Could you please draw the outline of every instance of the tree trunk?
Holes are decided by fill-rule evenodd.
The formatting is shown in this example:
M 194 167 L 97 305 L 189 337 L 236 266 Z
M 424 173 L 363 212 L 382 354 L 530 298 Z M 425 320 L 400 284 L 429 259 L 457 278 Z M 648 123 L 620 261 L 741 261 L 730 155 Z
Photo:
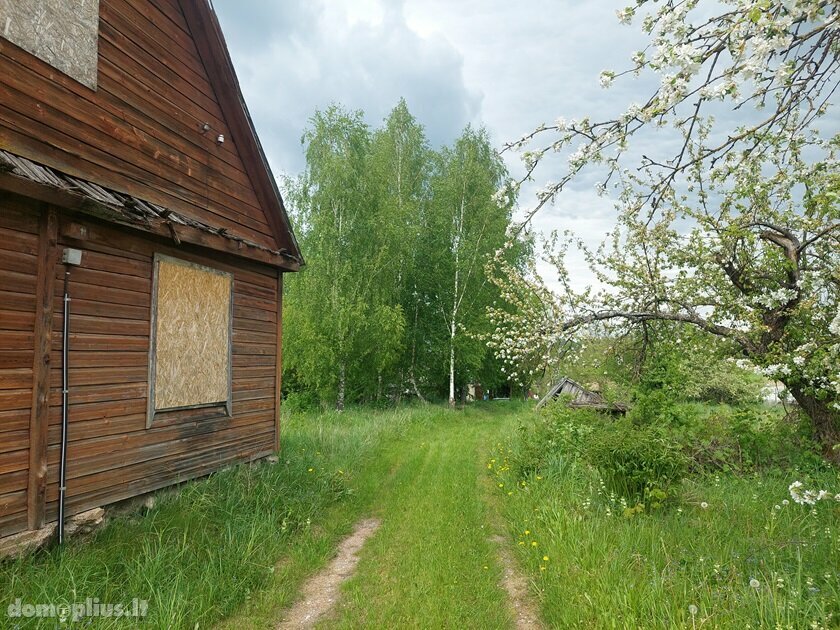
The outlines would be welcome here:
M 450 340 L 449 373 L 449 403 L 450 407 L 455 407 L 455 342 L 456 326 L 454 316 L 450 328 Z
M 341 363 L 339 370 L 338 395 L 337 396 L 336 411 L 343 412 L 345 405 L 346 374 L 344 363 Z
M 816 437 L 822 446 L 825 455 L 829 460 L 840 463 L 840 413 L 832 409 L 829 401 L 820 400 L 805 392 L 798 386 L 790 386 L 788 389 L 805 414 L 809 417 Z

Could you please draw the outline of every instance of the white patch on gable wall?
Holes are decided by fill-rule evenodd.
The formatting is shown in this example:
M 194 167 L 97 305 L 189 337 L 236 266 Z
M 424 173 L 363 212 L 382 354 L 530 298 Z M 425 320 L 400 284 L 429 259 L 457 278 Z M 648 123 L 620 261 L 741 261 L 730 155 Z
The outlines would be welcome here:
M 95 91 L 97 85 L 99 18 L 99 0 L 0 0 L 0 35 L 64 73 Z

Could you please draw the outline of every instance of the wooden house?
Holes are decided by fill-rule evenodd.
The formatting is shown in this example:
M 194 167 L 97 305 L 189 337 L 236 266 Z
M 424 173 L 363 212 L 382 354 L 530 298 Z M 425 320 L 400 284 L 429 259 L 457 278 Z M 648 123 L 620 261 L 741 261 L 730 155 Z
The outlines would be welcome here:
M 68 515 L 108 504 L 211 472 L 229 464 L 264 457 L 279 449 L 282 274 L 298 270 L 303 262 L 281 198 L 245 106 L 216 15 L 207 0 L 0 0 L 0 537 L 39 528 L 58 519 L 62 464 L 66 478 L 65 508 Z

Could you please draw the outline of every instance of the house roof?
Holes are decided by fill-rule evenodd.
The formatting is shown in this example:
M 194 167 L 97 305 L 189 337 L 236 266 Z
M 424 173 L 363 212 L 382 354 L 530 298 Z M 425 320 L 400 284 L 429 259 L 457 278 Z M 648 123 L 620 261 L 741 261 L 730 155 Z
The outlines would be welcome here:
M 240 150 L 259 201 L 264 208 L 279 249 L 284 250 L 302 266 L 304 262 L 279 190 L 245 102 L 219 21 L 209 0 L 178 0 L 213 87 L 219 99 L 222 111 Z

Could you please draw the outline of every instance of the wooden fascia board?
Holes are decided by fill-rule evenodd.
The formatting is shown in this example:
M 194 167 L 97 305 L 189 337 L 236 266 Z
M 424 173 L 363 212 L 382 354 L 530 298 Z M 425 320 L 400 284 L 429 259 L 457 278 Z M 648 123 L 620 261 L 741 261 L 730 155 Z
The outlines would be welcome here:
M 7 173 L 0 173 L 0 191 L 5 191 L 38 200 L 62 208 L 101 219 L 114 224 L 181 242 L 223 252 L 248 260 L 264 263 L 286 271 L 299 271 L 300 264 L 278 252 L 274 252 L 217 234 L 205 231 L 192 226 L 169 222 L 164 219 L 150 219 L 141 223 L 130 220 L 105 204 L 101 204 L 85 196 L 62 190 Z
M 189 27 L 209 79 L 219 100 L 221 109 L 243 159 L 246 163 L 246 170 L 253 185 L 258 199 L 264 208 L 278 248 L 288 250 L 304 264 L 280 193 L 245 103 L 230 55 L 219 23 L 214 11 L 206 0 L 178 0 Z

